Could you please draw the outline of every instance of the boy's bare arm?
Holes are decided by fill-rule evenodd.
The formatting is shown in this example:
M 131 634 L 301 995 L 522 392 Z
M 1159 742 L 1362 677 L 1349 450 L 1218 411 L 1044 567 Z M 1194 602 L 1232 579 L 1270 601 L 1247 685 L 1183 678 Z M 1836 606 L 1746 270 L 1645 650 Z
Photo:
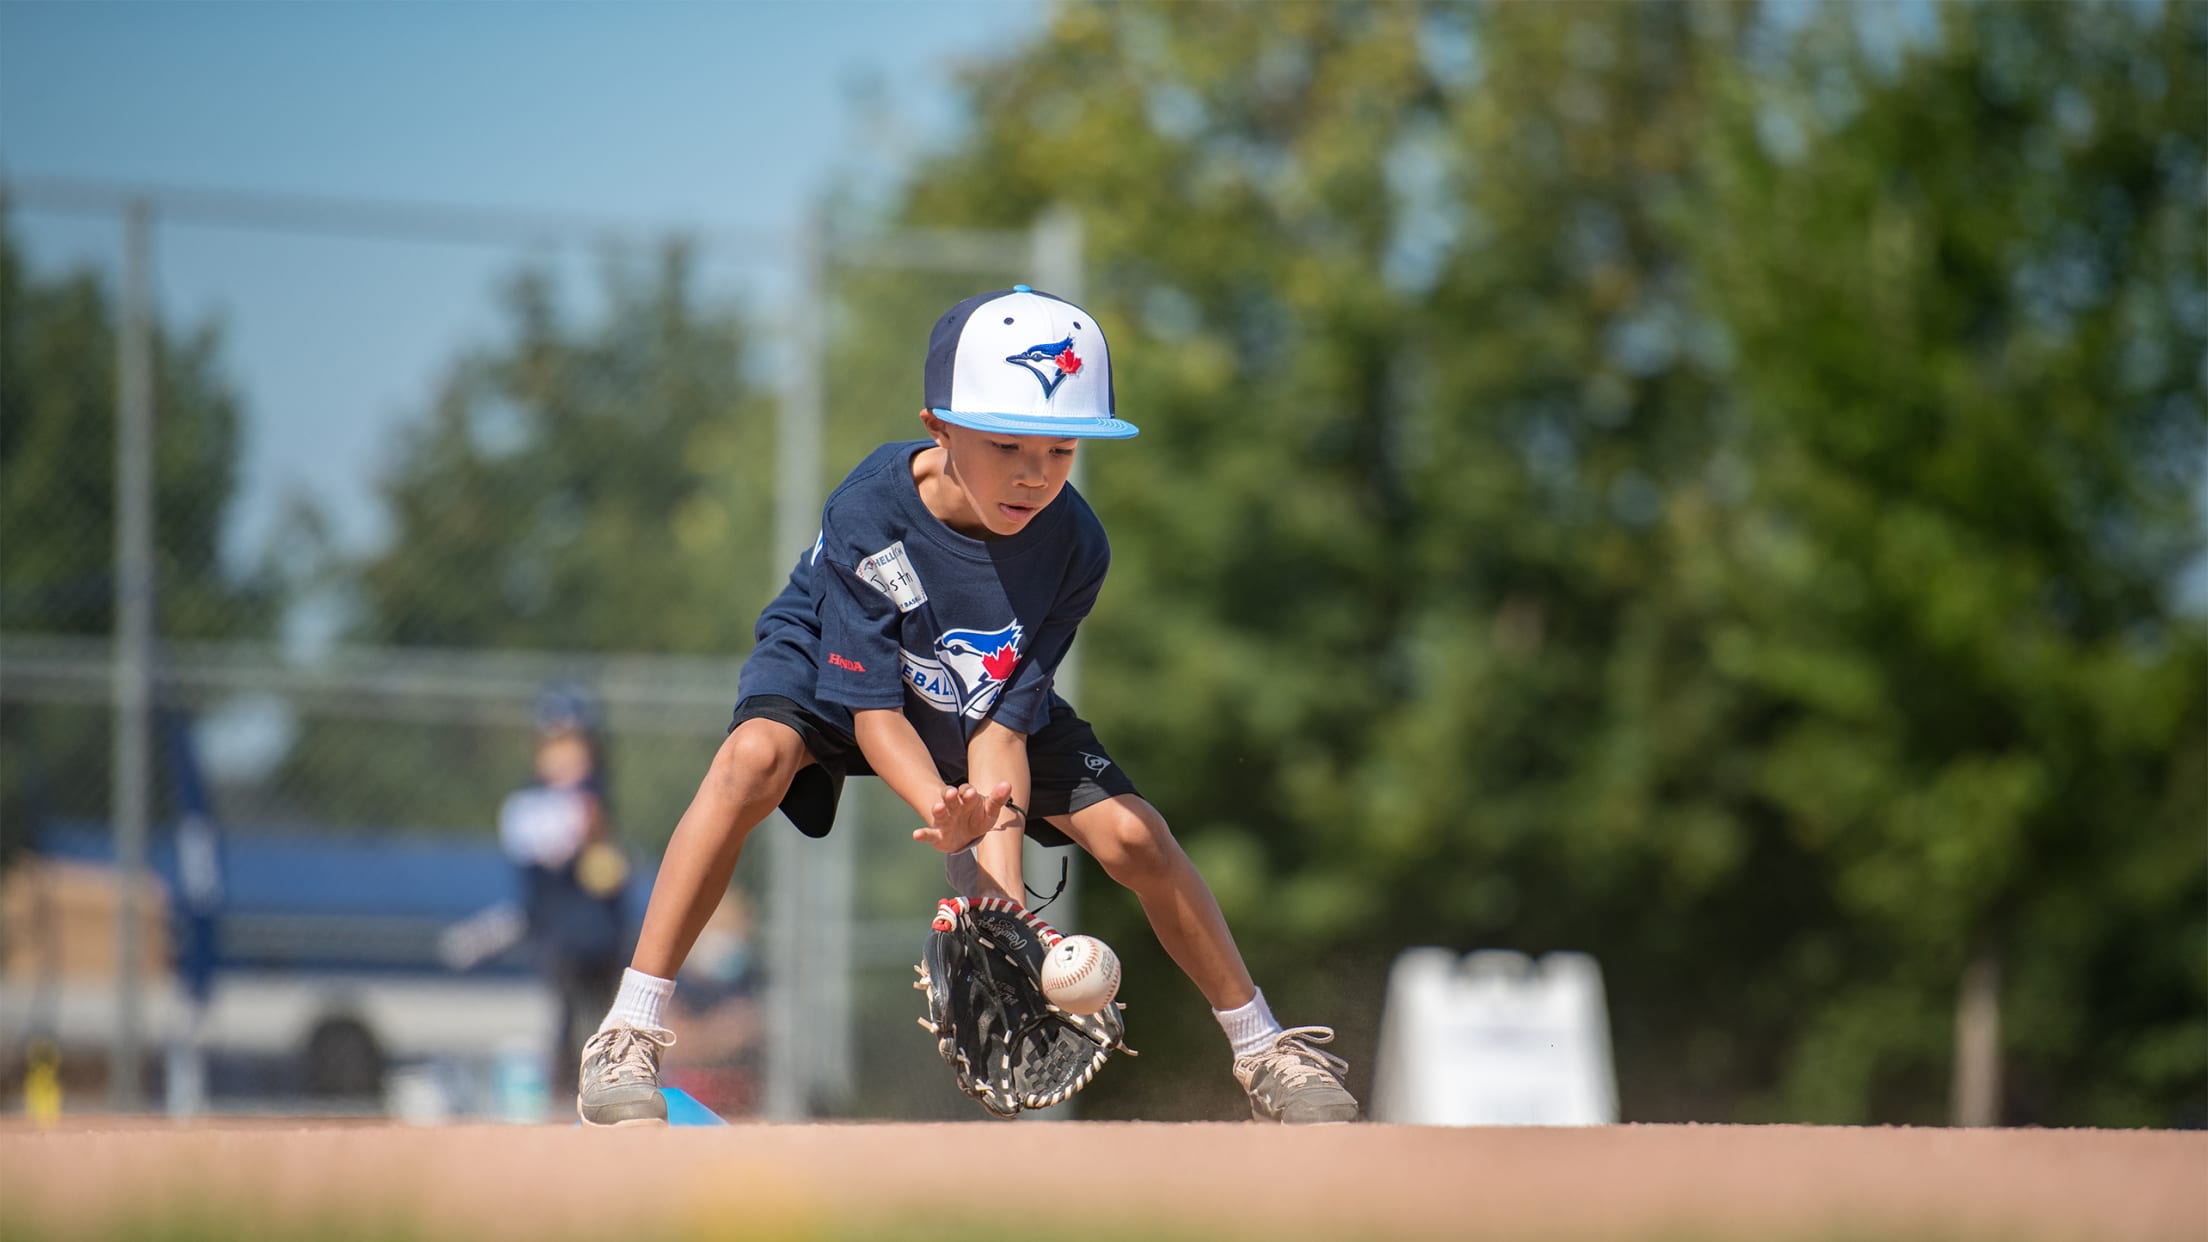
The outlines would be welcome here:
M 999 891 L 994 894 L 1018 901 L 1023 893 L 1022 844 L 1024 839 L 1025 807 L 1030 805 L 1031 782 L 1027 754 L 1027 735 L 991 720 L 984 723 L 968 743 L 968 770 L 975 787 L 990 789 L 1002 783 L 1011 786 L 1010 798 L 998 814 L 995 827 L 976 844 L 975 853 L 985 887 L 992 885 Z
M 923 827 L 914 831 L 914 838 L 947 853 L 959 851 L 994 828 L 1012 791 L 1007 782 L 985 791 L 970 784 L 957 787 L 946 786 L 923 742 L 900 709 L 868 709 L 854 712 L 854 735 L 871 769 L 923 820 Z

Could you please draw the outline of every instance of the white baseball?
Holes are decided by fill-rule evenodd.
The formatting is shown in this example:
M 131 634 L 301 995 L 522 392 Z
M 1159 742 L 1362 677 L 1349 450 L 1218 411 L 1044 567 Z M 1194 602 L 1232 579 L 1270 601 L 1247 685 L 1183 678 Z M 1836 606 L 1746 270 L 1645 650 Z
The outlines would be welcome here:
M 1046 997 L 1061 1009 L 1076 1015 L 1095 1014 L 1113 1001 L 1121 978 L 1121 966 L 1114 951 L 1097 938 L 1082 935 L 1064 937 L 1048 953 L 1041 972 L 1040 982 Z

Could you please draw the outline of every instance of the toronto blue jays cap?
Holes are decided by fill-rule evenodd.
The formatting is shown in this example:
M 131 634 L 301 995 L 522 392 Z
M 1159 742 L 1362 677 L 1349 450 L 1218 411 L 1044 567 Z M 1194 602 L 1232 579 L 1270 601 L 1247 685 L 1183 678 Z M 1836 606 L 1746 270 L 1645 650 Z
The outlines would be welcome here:
M 1115 417 L 1109 354 L 1103 333 L 1087 311 L 1054 296 L 1018 284 L 1011 289 L 980 294 L 956 304 L 938 320 L 931 334 L 924 376 L 924 405 L 942 420 L 967 428 L 1017 435 L 1039 435 L 1063 438 L 1127 438 L 1138 434 L 1138 427 Z

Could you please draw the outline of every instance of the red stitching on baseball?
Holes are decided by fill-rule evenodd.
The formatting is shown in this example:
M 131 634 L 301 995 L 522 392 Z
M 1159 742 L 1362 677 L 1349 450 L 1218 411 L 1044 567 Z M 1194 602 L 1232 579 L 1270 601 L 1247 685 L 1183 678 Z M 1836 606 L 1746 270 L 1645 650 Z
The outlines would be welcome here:
M 1058 978 L 1054 990 L 1063 991 L 1077 985 L 1100 967 L 1105 955 L 1101 948 L 1089 955 L 1072 974 Z

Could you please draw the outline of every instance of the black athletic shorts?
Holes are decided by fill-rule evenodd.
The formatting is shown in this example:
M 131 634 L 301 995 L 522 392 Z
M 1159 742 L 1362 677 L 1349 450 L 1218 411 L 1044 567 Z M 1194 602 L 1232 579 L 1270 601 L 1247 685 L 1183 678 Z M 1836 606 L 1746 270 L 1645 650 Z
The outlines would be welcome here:
M 1091 726 L 1066 705 L 1055 703 L 1048 724 L 1027 739 L 1031 789 L 1026 830 L 1027 837 L 1050 848 L 1072 844 L 1063 833 L 1045 821 L 1048 817 L 1066 815 L 1118 795 L 1138 793 L 1135 785 L 1099 743 Z M 754 695 L 737 703 L 728 731 L 753 718 L 771 719 L 795 730 L 816 762 L 799 769 L 779 807 L 806 836 L 825 837 L 833 825 L 845 776 L 873 774 L 855 740 L 790 698 L 774 695 Z M 966 772 L 942 771 L 946 783 L 965 783 Z

